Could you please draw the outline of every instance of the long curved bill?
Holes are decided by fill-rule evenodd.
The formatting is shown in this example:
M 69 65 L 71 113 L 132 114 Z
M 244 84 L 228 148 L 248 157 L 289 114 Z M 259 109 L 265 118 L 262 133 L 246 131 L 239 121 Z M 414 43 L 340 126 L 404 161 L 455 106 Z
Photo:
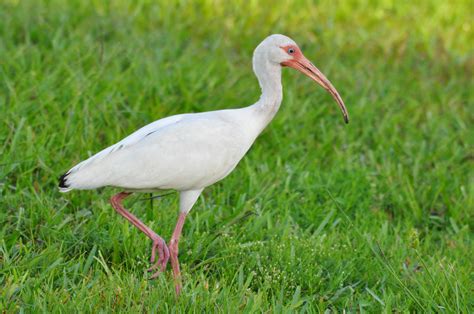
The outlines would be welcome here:
M 281 65 L 291 67 L 303 73 L 315 81 L 330 93 L 335 100 L 338 104 L 342 112 L 345 123 L 349 123 L 349 118 L 347 110 L 341 97 L 335 88 L 331 83 L 318 68 L 317 68 L 307 59 L 301 55 L 297 58 L 281 63 Z

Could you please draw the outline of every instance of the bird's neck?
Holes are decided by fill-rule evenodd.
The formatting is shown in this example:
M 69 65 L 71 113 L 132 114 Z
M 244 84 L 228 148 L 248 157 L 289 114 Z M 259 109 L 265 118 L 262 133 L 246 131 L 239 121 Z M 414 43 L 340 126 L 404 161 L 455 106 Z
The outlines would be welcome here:
M 255 104 L 251 106 L 253 113 L 258 121 L 260 132 L 267 126 L 277 113 L 281 103 L 283 95 L 282 93 L 281 74 L 281 66 L 264 60 L 263 62 L 254 63 L 254 71 L 258 79 L 262 92 L 260 99 Z

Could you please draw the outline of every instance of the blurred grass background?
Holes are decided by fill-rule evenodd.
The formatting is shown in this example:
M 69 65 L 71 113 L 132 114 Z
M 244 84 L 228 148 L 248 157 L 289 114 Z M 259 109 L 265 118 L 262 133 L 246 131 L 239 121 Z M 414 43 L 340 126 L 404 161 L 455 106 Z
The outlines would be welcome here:
M 473 312 L 473 218 L 474 198 L 473 175 L 473 96 L 474 38 L 472 1 L 422 1 L 417 3 L 398 1 L 60 1 L 1 1 L 0 6 L 0 286 L 0 307 L 4 312 L 127 311 L 308 312 L 349 310 L 353 312 L 406 311 Z M 259 88 L 250 66 L 254 47 L 271 33 L 283 33 L 298 42 L 306 56 L 333 82 L 348 106 L 352 122 L 345 126 L 331 97 L 312 82 L 292 70 L 284 70 L 284 100 L 279 113 L 231 176 L 205 191 L 186 223 L 180 253 L 185 283 L 184 294 L 176 301 L 170 273 L 148 282 L 144 273 L 150 248 L 150 242 L 113 212 L 107 201 L 114 191 L 73 192 L 62 196 L 57 190 L 57 177 L 74 164 L 154 120 L 177 113 L 205 111 L 246 106 L 258 100 Z M 177 214 L 177 199 L 173 195 L 154 202 L 153 207 L 138 196 L 126 204 L 160 234 L 169 239 Z

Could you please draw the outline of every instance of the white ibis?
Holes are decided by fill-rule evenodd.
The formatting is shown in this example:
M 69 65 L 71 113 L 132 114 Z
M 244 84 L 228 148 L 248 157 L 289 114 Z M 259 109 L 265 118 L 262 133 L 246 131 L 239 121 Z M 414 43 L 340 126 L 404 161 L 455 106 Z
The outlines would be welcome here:
M 257 137 L 273 118 L 279 109 L 282 99 L 281 70 L 284 66 L 292 67 L 307 75 L 329 92 L 336 101 L 342 111 L 345 122 L 348 123 L 348 114 L 340 95 L 327 78 L 306 58 L 293 40 L 283 35 L 275 34 L 263 40 L 256 48 L 253 55 L 253 69 L 258 79 L 262 93 L 260 99 L 254 104 L 248 107 L 191 114 L 181 114 L 161 119 L 143 127 L 117 143 L 103 150 L 78 164 L 61 176 L 59 180 L 60 191 L 65 192 L 75 189 L 82 190 L 95 189 L 107 186 L 119 188 L 123 191 L 113 196 L 110 201 L 115 210 L 152 240 L 151 265 L 150 270 L 157 270 L 150 278 L 155 278 L 159 273 L 164 271 L 170 257 L 176 286 L 176 293 L 179 294 L 181 287 L 180 272 L 178 260 L 178 244 L 185 218 L 204 189 L 224 178 L 233 170 L 249 149 Z M 146 192 L 170 189 L 178 191 L 180 195 L 179 217 L 169 244 L 131 213 L 122 206 L 122 201 L 133 192 Z M 153 265 L 157 251 L 158 255 L 157 262 Z

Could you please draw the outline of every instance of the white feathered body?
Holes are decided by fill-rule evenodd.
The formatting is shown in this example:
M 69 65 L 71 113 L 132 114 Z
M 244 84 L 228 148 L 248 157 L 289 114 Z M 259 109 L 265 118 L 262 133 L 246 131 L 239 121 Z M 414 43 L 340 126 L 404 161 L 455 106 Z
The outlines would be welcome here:
M 285 35 L 271 35 L 255 49 L 253 57 L 253 67 L 262 91 L 260 99 L 254 104 L 245 108 L 176 115 L 158 120 L 140 129 L 122 140 L 80 163 L 61 176 L 59 185 L 60 191 L 65 192 L 75 189 L 92 189 L 108 186 L 119 187 L 129 191 L 151 191 L 167 189 L 182 191 L 181 196 L 182 210 L 188 211 L 199 195 L 202 189 L 222 179 L 232 171 L 248 150 L 257 137 L 273 118 L 279 109 L 282 100 L 281 69 L 280 63 L 290 57 L 279 47 L 289 44 L 297 45 Z M 278 58 L 278 62 L 271 61 Z
M 67 172 L 64 179 L 66 187 L 60 189 L 63 193 L 73 189 L 93 189 L 106 186 L 118 187 L 131 191 L 135 190 L 146 191 L 173 189 L 181 191 L 201 189 L 219 181 L 230 173 L 248 150 L 261 130 L 255 120 L 260 116 L 253 107 L 247 108 L 170 116 L 156 121 L 138 130 L 119 142 L 103 150 L 77 165 Z

